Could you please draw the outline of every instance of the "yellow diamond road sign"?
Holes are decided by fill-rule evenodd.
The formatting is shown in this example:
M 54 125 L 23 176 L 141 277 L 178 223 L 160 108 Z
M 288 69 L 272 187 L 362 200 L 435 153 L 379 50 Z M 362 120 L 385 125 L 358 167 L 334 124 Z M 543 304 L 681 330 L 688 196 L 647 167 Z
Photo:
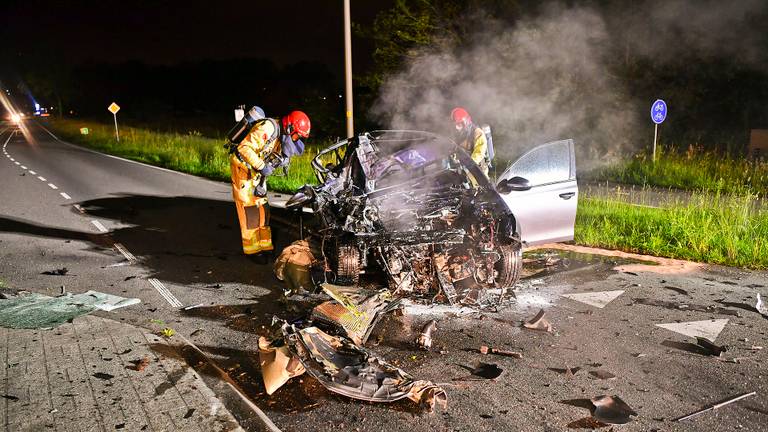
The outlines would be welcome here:
M 120 106 L 113 102 L 108 108 L 108 109 L 111 113 L 115 114 L 120 110 Z

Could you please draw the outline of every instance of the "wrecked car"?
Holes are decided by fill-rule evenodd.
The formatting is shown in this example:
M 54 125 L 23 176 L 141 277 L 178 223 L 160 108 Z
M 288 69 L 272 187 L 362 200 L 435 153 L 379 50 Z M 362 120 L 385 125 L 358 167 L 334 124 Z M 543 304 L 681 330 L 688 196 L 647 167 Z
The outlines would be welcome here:
M 339 142 L 321 151 L 312 161 L 312 166 L 320 182 L 320 186 L 305 186 L 288 201 L 286 208 L 312 207 L 319 225 L 317 231 L 325 264 L 336 285 L 356 285 L 361 274 L 383 270 L 390 290 L 396 296 L 420 297 L 453 304 L 473 305 L 501 302 L 520 277 L 523 247 L 572 239 L 577 197 L 573 141 L 569 140 L 553 142 L 531 150 L 507 168 L 494 185 L 480 170 L 467 153 L 448 138 L 422 131 L 373 131 Z

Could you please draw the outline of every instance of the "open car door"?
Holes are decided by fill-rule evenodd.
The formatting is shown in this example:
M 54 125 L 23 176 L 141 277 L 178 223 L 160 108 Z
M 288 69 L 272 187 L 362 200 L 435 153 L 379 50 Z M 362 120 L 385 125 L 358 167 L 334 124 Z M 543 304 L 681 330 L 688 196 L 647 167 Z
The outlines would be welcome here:
M 573 239 L 578 197 L 578 189 L 576 179 L 574 144 L 572 140 L 561 140 L 539 146 L 527 152 L 510 166 L 499 178 L 497 189 L 515 217 L 518 231 L 524 246 L 530 246 L 552 242 L 568 241 Z

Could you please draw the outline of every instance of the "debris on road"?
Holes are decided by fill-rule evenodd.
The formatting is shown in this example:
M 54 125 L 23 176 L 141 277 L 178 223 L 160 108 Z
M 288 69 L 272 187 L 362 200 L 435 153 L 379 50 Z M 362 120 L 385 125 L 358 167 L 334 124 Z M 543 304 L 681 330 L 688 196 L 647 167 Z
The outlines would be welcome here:
M 150 361 L 148 355 L 140 359 L 130 361 L 131 365 L 125 367 L 129 369 L 140 372 L 142 371 L 149 365 Z
M 576 367 L 572 368 L 568 366 L 564 367 L 566 368 L 549 368 L 549 370 L 562 374 L 569 378 L 570 378 L 576 375 L 581 369 L 580 367 Z
M 724 401 L 706 408 L 700 410 L 688 415 L 675 419 L 674 421 L 678 422 L 686 420 L 692 418 L 709 411 L 713 411 L 738 401 L 746 398 L 756 395 L 756 391 L 754 391 L 730 398 Z
M 286 345 L 278 346 L 274 346 L 263 336 L 259 338 L 259 359 L 261 371 L 267 394 L 271 395 L 291 378 L 301 375 L 305 372 L 305 368 L 299 361 L 298 357 L 291 353 Z
M 664 286 L 665 289 L 670 290 L 682 295 L 691 297 L 690 296 L 689 292 L 683 289 L 677 287 L 669 286 Z
M 66 275 L 69 271 L 66 267 L 63 267 L 59 269 L 45 271 L 40 274 L 47 275 L 62 276 Z
M 94 377 L 103 380 L 110 380 L 114 378 L 115 376 L 110 374 L 101 372 L 97 372 L 92 375 Z
M 633 304 L 640 304 L 661 307 L 674 310 L 687 310 L 720 314 L 740 317 L 739 312 L 734 310 L 717 306 L 711 306 L 683 303 L 679 303 L 647 298 L 632 298 Z
M 477 380 L 480 378 L 486 380 L 494 380 L 500 376 L 503 372 L 503 370 L 497 366 L 499 365 L 480 362 L 474 367 L 461 366 L 470 371 L 471 375 L 452 379 L 455 381 L 470 381 Z
M 631 416 L 636 416 L 638 415 L 630 406 L 617 396 L 600 395 L 590 399 L 595 409 L 591 412 L 593 417 L 600 422 L 608 424 L 625 424 L 631 421 Z
M 426 324 L 424 326 L 420 334 L 416 340 L 416 343 L 421 349 L 428 350 L 432 347 L 432 333 L 436 328 L 436 320 L 431 320 Z
M 271 363 L 275 368 L 269 368 L 269 378 L 265 375 L 265 386 L 269 380 L 271 390 L 279 389 L 278 381 L 271 380 L 273 376 L 299 374 L 298 364 L 292 362 L 292 357 L 296 357 L 307 373 L 318 381 L 328 390 L 352 398 L 372 402 L 391 402 L 407 398 L 432 411 L 436 404 L 445 406 L 447 402 L 445 391 L 430 381 L 414 380 L 409 374 L 378 357 L 370 351 L 341 336 L 332 336 L 315 327 L 299 329 L 292 325 L 284 324 L 282 330 L 285 345 L 278 363 L 277 354 Z M 270 343 L 265 340 L 260 342 L 260 347 L 273 347 Z M 280 367 L 284 363 L 284 373 L 280 372 Z M 275 354 L 280 348 L 274 346 Z
M 392 298 L 388 290 L 381 290 L 377 291 L 341 286 L 326 283 L 322 285 L 324 292 L 334 300 L 327 301 L 317 306 L 312 310 L 311 319 L 319 323 L 335 327 L 357 344 L 361 345 L 365 343 L 369 337 L 371 332 L 381 317 L 398 306 L 400 301 Z
M 590 371 L 590 375 L 591 375 L 598 379 L 605 380 L 611 380 L 616 378 L 616 375 L 612 373 L 605 370 L 599 369 L 600 370 Z
M 169 338 L 173 337 L 176 333 L 174 329 L 170 328 L 165 328 L 159 333 L 163 336 L 167 338 Z
M 141 303 L 139 298 L 127 298 L 94 291 L 88 291 L 84 293 L 74 295 L 70 293 L 57 297 L 52 297 L 30 292 L 22 292 L 18 295 L 4 300 L 0 300 L 0 327 L 33 329 L 54 327 L 70 321 L 77 317 L 90 313 L 97 310 L 110 311 L 118 308 Z
M 516 358 L 519 359 L 523 357 L 522 353 L 514 351 L 503 350 L 486 346 L 487 345 L 482 345 L 479 351 L 483 354 L 494 354 L 503 356 Z
M 542 308 L 533 318 L 528 321 L 523 323 L 523 327 L 530 329 L 551 332 L 553 331 L 552 325 L 549 322 L 545 317 L 545 312 Z
M 708 339 L 703 337 L 696 337 L 697 345 L 705 349 L 710 355 L 718 357 L 728 350 L 728 346 L 718 346 Z
M 768 308 L 766 308 L 763 301 L 762 300 L 760 293 L 757 293 L 756 298 L 757 296 L 757 301 L 755 306 L 755 310 L 763 316 L 763 317 L 768 318 Z
M 307 240 L 299 240 L 294 242 L 283 250 L 275 261 L 274 267 L 273 271 L 277 279 L 282 281 L 286 284 L 285 295 L 287 296 L 304 291 L 310 292 L 314 291 L 315 284 L 312 279 L 311 270 L 312 266 L 317 262 L 311 250 Z

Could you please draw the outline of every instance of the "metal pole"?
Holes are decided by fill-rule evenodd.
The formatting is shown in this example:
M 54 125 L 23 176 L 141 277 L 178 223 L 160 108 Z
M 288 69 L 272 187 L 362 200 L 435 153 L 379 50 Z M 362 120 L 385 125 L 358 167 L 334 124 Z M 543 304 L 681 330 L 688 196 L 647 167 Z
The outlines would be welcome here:
M 344 37 L 345 59 L 345 90 L 346 106 L 345 110 L 346 114 L 347 137 L 354 137 L 353 106 L 352 73 L 351 31 L 350 0 L 344 0 Z
M 656 150 L 657 145 L 658 129 L 658 124 L 655 124 L 654 136 L 653 147 L 652 161 L 655 162 Z
M 116 113 L 113 113 L 115 127 L 116 137 L 117 142 L 119 142 L 120 141 L 119 136 L 118 126 L 116 117 Z

